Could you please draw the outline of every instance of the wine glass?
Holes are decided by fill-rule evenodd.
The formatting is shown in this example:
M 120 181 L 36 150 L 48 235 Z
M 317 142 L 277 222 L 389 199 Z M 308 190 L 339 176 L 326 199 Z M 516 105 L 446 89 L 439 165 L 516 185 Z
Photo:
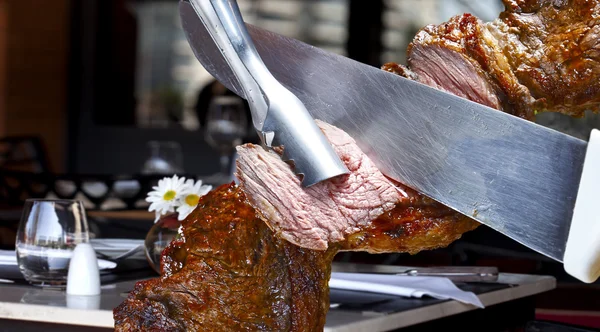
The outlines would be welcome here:
M 172 174 L 183 173 L 183 157 L 181 147 L 179 143 L 171 141 L 148 141 L 148 147 L 150 151 L 150 157 L 146 161 L 142 169 L 142 174 L 163 174 L 167 175 Z
M 41 286 L 50 286 L 62 288 L 66 287 L 69 265 L 74 249 L 79 243 L 89 243 L 89 232 L 84 207 L 81 201 L 69 200 L 28 199 L 25 203 L 16 238 L 16 250 L 18 266 L 25 279 L 31 284 Z
M 248 122 L 243 102 L 240 98 L 229 96 L 217 96 L 211 102 L 206 117 L 205 139 L 208 144 L 220 153 L 220 171 L 222 175 L 228 178 L 231 176 L 231 157 L 236 146 L 241 144 L 246 134 Z

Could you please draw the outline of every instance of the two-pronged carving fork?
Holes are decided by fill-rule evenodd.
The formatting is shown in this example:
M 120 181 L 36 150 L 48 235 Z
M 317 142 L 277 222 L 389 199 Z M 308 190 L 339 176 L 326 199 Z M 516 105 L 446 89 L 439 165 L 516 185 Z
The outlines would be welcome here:
M 320 130 L 302 102 L 291 92 L 277 81 L 266 67 L 257 52 L 247 30 L 236 2 L 232 0 L 189 0 L 194 9 L 230 67 L 233 71 L 250 107 L 254 126 L 259 133 L 264 144 L 268 147 L 284 146 L 283 160 L 293 161 L 295 173 L 301 176 L 303 185 L 308 186 L 348 172 L 346 168 Z

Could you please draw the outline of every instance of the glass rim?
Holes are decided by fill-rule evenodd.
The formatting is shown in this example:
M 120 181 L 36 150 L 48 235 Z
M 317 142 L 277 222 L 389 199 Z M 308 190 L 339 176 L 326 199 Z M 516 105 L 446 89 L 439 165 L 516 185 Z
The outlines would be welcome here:
M 243 108 L 243 101 L 244 100 L 239 97 L 235 96 L 223 95 L 218 95 L 220 96 L 215 96 L 211 101 L 210 103 L 213 107 L 218 105 L 219 106 L 232 106 L 230 105 L 238 106 L 242 106 Z
M 26 201 L 24 202 L 55 202 L 72 203 L 76 203 L 83 204 L 83 202 L 82 200 L 70 199 L 60 199 L 42 198 L 29 198 L 24 200 Z

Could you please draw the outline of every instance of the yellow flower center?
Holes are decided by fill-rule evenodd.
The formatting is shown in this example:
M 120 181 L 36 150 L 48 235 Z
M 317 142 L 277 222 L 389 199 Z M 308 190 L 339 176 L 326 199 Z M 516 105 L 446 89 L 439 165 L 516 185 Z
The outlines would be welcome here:
M 190 194 L 185 197 L 185 201 L 187 205 L 191 206 L 195 206 L 198 205 L 199 199 L 200 198 L 199 196 L 194 194 Z
M 167 201 L 173 200 L 176 196 L 176 192 L 172 190 L 170 190 L 164 193 L 163 198 L 166 202 Z

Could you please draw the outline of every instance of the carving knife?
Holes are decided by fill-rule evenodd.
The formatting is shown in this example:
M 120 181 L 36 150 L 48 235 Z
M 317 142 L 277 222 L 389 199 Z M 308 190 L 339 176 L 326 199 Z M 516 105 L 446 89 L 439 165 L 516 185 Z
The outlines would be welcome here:
M 361 63 L 247 24 L 248 29 L 260 56 L 273 76 L 300 99 L 313 117 L 337 126 L 352 136 L 361 148 L 386 175 L 424 194 L 455 210 L 476 220 L 542 254 L 564 263 L 567 272 L 585 282 L 594 282 L 600 274 L 600 131 L 592 130 L 589 142 L 572 137 L 559 132 Z M 181 0 L 180 9 L 183 29 L 197 58 L 210 73 L 231 90 L 244 98 L 244 93 L 224 58 L 190 4 Z

